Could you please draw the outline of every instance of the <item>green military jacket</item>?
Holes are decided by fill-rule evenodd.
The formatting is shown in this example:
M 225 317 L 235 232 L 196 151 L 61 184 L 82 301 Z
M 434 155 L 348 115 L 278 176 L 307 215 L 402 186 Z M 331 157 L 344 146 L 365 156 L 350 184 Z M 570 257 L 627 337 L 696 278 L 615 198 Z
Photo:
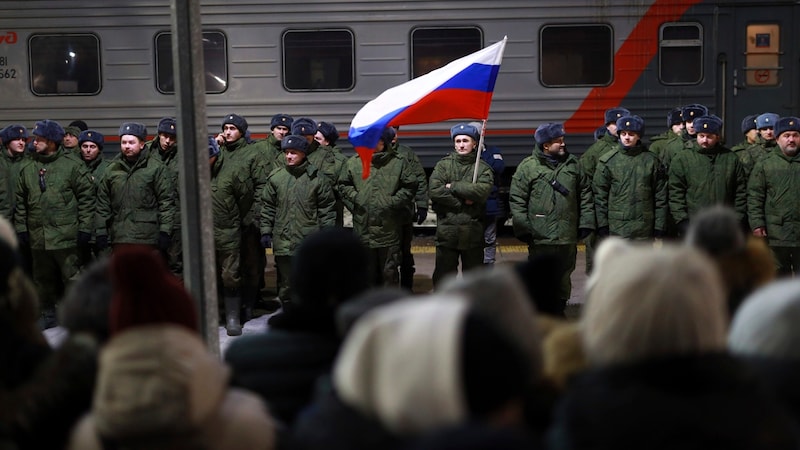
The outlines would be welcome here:
M 751 173 L 755 163 L 751 154 L 746 150 L 751 145 L 746 139 L 734 146 L 730 149 L 739 159 L 742 164 L 745 171 L 745 175 L 749 178 L 750 173 Z
M 237 167 L 235 170 L 240 170 L 245 173 L 252 180 L 254 191 L 253 201 L 249 208 L 249 212 L 245 217 L 243 221 L 243 226 L 258 226 L 257 222 L 260 217 L 260 202 L 256 201 L 255 196 L 262 190 L 266 180 L 268 164 L 266 160 L 259 152 L 259 147 L 254 144 L 248 144 L 244 138 L 231 143 L 226 143 L 221 147 L 221 151 L 225 153 L 226 164 Z
M 532 155 L 523 160 L 517 168 L 512 178 L 509 201 L 515 236 L 530 244 L 565 245 L 578 243 L 578 228 L 595 229 L 595 222 L 592 187 L 574 155 L 567 155 L 565 160 L 556 164 L 553 160 L 547 158 L 538 144 Z M 554 188 L 554 180 L 558 184 Z
M 330 180 L 306 159 L 300 165 L 293 167 L 285 165 L 272 171 L 269 175 L 260 196 L 261 208 L 261 234 L 272 234 L 273 254 L 277 256 L 292 256 L 305 237 L 321 229 L 334 226 L 336 218 L 335 207 L 336 200 Z
M 0 216 L 4 217 L 10 221 L 12 220 L 14 214 L 15 202 L 15 191 L 21 167 L 23 163 L 29 159 L 29 154 L 25 152 L 13 156 L 9 154 L 8 150 L 0 146 Z
M 670 136 L 663 140 L 655 142 L 649 149 L 649 150 L 657 155 L 662 165 L 666 168 L 668 168 L 673 158 L 678 154 L 689 148 L 693 143 L 695 141 L 685 141 L 681 136 L 670 131 Z
M 759 136 L 756 142 L 746 148 L 746 151 L 750 156 L 753 165 L 758 162 L 765 158 L 770 153 L 775 149 L 778 148 L 777 141 L 775 140 L 771 140 L 769 141 L 765 140 Z
M 733 208 L 740 220 L 744 220 L 746 213 L 746 174 L 739 158 L 728 149 L 719 145 L 707 151 L 696 145 L 693 149 L 679 153 L 672 161 L 668 173 L 668 195 L 670 212 L 676 224 L 692 218 L 702 208 L 717 204 L 724 204 Z
M 177 211 L 173 172 L 157 159 L 150 157 L 149 150 L 145 148 L 134 163 L 129 162 L 120 154 L 111 161 L 98 187 L 96 235 L 108 235 L 112 244 L 139 244 L 156 245 L 160 231 L 171 236 Z
M 106 170 L 110 164 L 110 161 L 104 158 L 101 153 L 97 158 L 92 161 L 88 162 L 84 161 L 88 171 L 89 171 L 90 177 L 95 184 L 97 186 L 105 173 Z
M 607 133 L 589 147 L 581 156 L 579 160 L 579 163 L 583 172 L 589 177 L 590 184 L 595 173 L 598 160 L 602 155 L 615 148 L 618 142 L 618 138 Z
M 429 194 L 433 209 L 437 216 L 436 245 L 446 248 L 464 250 L 483 247 L 484 243 L 482 222 L 485 210 L 485 204 L 492 189 L 494 177 L 491 167 L 481 159 L 478 159 L 478 176 L 476 182 L 472 182 L 476 161 L 476 155 L 474 151 L 466 155 L 460 155 L 454 150 L 435 165 L 429 181 Z
M 234 164 L 228 164 L 226 160 L 226 154 L 222 151 L 211 168 L 211 179 L 210 183 L 215 245 L 217 251 L 237 251 L 241 248 L 242 231 L 244 218 L 249 214 L 254 200 L 254 194 L 253 181 L 247 172 L 238 170 Z
M 390 147 L 382 152 L 375 152 L 372 157 L 369 178 L 363 179 L 362 160 L 358 154 L 349 159 L 340 177 L 339 188 L 344 205 L 351 211 L 353 218 L 353 228 L 369 248 L 384 248 L 392 246 L 399 246 L 402 225 L 408 222 L 409 206 L 413 201 L 419 183 L 407 160 Z
M 415 176 L 418 184 L 413 203 L 410 206 L 410 213 L 409 220 L 413 220 L 417 208 L 423 208 L 427 209 L 429 204 L 428 187 L 428 182 L 427 175 L 418 157 L 410 146 L 394 143 L 393 146 L 398 155 L 405 158 L 409 164 L 409 169 Z
M 747 209 L 749 222 L 752 229 L 762 227 L 766 228 L 768 243 L 772 246 L 800 247 L 800 192 L 797 185 L 800 178 L 800 156 L 789 157 L 782 153 L 778 147 L 771 152 L 767 157 L 756 163 L 748 181 Z
M 262 160 L 264 167 L 265 173 L 268 174 L 273 170 L 277 168 L 283 167 L 285 163 L 284 154 L 281 148 L 281 143 L 271 132 L 268 137 L 250 144 L 252 146 L 256 149 L 256 152 Z
M 83 162 L 65 155 L 63 148 L 59 148 L 54 154 L 45 156 L 34 153 L 21 165 L 15 193 L 16 200 L 13 224 L 17 232 L 28 232 L 32 249 L 41 250 L 57 250 L 77 247 L 77 232 L 91 233 L 95 207 L 95 187 Z
M 627 149 L 618 145 L 616 149 L 600 157 L 593 180 L 593 188 L 597 227 L 608 227 L 611 234 L 626 238 L 640 240 L 653 238 L 655 229 L 664 232 L 666 221 L 666 178 L 660 161 L 657 156 L 641 145 Z

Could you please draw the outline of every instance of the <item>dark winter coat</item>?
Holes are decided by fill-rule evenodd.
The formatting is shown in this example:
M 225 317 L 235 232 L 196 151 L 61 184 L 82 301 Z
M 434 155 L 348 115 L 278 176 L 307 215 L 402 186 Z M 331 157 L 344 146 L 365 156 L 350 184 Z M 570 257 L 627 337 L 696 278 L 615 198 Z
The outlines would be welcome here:
M 29 153 L 22 153 L 18 155 L 10 156 L 8 150 L 0 147 L 0 216 L 4 217 L 10 221 L 12 220 L 15 206 L 15 192 L 22 163 L 29 158 Z
M 791 158 L 783 154 L 778 148 L 765 158 L 756 164 L 750 176 L 747 187 L 747 211 L 751 229 L 766 227 L 768 243 L 772 246 L 782 246 L 795 247 L 800 246 L 800 190 L 798 190 L 798 180 L 800 180 L 800 155 Z
M 214 225 L 214 240 L 216 250 L 239 251 L 241 244 L 244 218 L 248 215 L 252 206 L 254 193 L 253 182 L 245 171 L 238 170 L 235 165 L 227 163 L 225 154 L 221 152 L 211 169 L 211 180 L 210 184 L 212 212 Z
M 486 215 L 490 217 L 499 217 L 506 214 L 505 208 L 499 197 L 499 189 L 502 181 L 501 177 L 505 169 L 505 162 L 498 147 L 485 147 L 481 154 L 482 160 L 488 164 L 492 168 L 494 179 L 492 189 L 486 203 Z

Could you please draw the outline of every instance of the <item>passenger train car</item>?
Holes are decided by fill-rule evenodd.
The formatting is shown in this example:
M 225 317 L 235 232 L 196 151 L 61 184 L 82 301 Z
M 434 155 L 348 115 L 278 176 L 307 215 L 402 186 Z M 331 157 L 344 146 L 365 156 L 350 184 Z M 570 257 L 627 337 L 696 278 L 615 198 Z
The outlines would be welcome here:
M 269 0 L 201 0 L 208 130 L 217 133 L 223 116 L 233 111 L 247 118 L 254 138 L 264 137 L 269 131 L 269 117 L 278 112 L 333 122 L 344 137 L 355 112 L 381 92 L 509 36 L 487 123 L 486 144 L 500 147 L 510 168 L 532 152 L 534 128 L 542 122 L 565 122 L 569 150 L 579 155 L 592 141 L 592 132 L 602 123 L 604 110 L 621 104 L 645 119 L 649 136 L 664 131 L 669 109 L 689 103 L 703 103 L 726 121 L 728 144 L 740 141 L 740 122 L 745 115 L 769 111 L 782 115 L 798 114 L 798 39 L 793 27 L 800 17 L 800 4 L 792 0 L 499 0 L 487 1 L 403 0 L 319 0 L 297 3 Z M 29 127 L 44 117 L 66 123 L 79 118 L 114 139 L 121 121 L 143 121 L 153 134 L 160 117 L 175 115 L 169 0 L 9 0 L 0 2 L 0 124 L 21 123 Z M 428 170 L 450 149 L 449 122 L 402 127 L 400 138 L 417 151 Z M 345 139 L 340 140 L 345 153 L 351 150 Z

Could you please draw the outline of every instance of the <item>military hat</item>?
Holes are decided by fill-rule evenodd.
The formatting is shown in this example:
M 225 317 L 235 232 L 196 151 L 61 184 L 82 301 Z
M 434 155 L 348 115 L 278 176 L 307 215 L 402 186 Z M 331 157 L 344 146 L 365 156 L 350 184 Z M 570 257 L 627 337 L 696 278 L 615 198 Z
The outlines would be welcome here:
M 450 133 L 452 139 L 459 135 L 466 135 L 472 137 L 476 142 L 479 141 L 480 136 L 480 132 L 477 127 L 474 126 L 467 123 L 459 123 L 451 128 Z
M 558 138 L 565 136 L 565 130 L 562 123 L 546 123 L 538 126 L 535 132 L 534 137 L 537 144 L 541 145 L 545 143 L 550 142 Z
M 617 127 L 618 131 L 627 131 L 636 133 L 640 136 L 643 136 L 645 128 L 643 119 L 636 115 L 631 116 L 626 116 L 619 118 L 616 122 Z
M 681 115 L 684 122 L 693 122 L 695 118 L 708 115 L 708 108 L 701 104 L 690 104 L 683 107 L 682 110 Z
M 281 144 L 281 148 L 285 151 L 290 149 L 300 151 L 306 153 L 308 149 L 308 143 L 307 139 L 303 136 L 299 135 L 288 135 L 282 139 Z
M 682 114 L 682 108 L 676 107 L 669 112 L 667 116 L 667 127 L 671 127 L 675 125 L 683 123 Z
M 278 126 L 284 126 L 289 129 L 291 129 L 294 120 L 293 117 L 286 114 L 277 114 L 272 116 L 270 124 L 270 130 L 271 130 Z
M 330 123 L 326 122 L 318 122 L 318 130 L 323 136 L 330 144 L 330 145 L 334 145 L 337 140 L 339 136 L 338 131 L 334 125 Z
M 693 124 L 696 133 L 706 133 L 720 135 L 722 130 L 723 122 L 720 118 L 715 115 L 705 115 L 694 119 Z
M 79 137 L 82 130 L 76 126 L 68 126 L 64 128 L 65 134 L 67 134 L 71 135 L 75 137 Z
M 745 134 L 751 130 L 757 129 L 756 124 L 756 119 L 757 115 L 750 115 L 745 117 L 742 121 L 741 126 L 742 133 Z
M 796 117 L 788 116 L 790 117 L 784 117 L 779 119 L 776 124 L 774 129 L 776 138 L 780 136 L 783 133 L 789 131 L 796 131 L 800 132 L 800 118 Z
M 46 119 L 41 121 L 36 122 L 31 134 L 55 142 L 61 142 L 65 134 L 65 131 L 59 123 L 52 120 Z
M 160 120 L 158 126 L 157 132 L 175 136 L 177 135 L 176 120 L 170 117 L 165 117 Z
M 595 142 L 596 141 L 597 141 L 607 134 L 608 131 L 606 126 L 602 125 L 596 129 L 595 130 L 593 134 Z
M 605 120 L 604 124 L 614 123 L 620 118 L 626 116 L 630 116 L 631 113 L 628 109 L 620 107 L 615 107 L 617 108 L 612 108 L 605 111 L 604 116 Z
M 316 134 L 318 126 L 316 122 L 312 119 L 303 117 L 297 119 L 292 123 L 291 130 L 291 135 L 302 136 L 312 135 Z
M 233 124 L 243 135 L 247 131 L 248 125 L 247 121 L 242 117 L 236 114 L 227 114 L 222 123 L 222 129 L 227 124 Z
M 125 122 L 120 126 L 119 131 L 119 136 L 127 135 L 131 135 L 135 136 L 141 140 L 146 140 L 147 136 L 147 130 L 145 125 L 140 123 L 132 122 Z
M 758 130 L 766 128 L 774 127 L 778 120 L 779 120 L 779 116 L 777 114 L 768 112 L 757 116 L 756 119 L 756 126 Z
M 94 142 L 102 151 L 104 144 L 104 135 L 94 130 L 87 130 L 81 132 L 78 138 L 79 144 L 80 146 L 85 142 Z
M 27 130 L 23 125 L 18 124 L 14 124 L 6 127 L 0 132 L 0 139 L 4 145 L 13 140 L 20 139 L 25 139 L 29 138 Z

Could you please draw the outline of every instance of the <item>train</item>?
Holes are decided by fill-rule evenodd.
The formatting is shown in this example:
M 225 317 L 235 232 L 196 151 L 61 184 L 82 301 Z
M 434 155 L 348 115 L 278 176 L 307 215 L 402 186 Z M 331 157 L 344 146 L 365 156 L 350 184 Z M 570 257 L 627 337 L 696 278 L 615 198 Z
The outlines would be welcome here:
M 296 4 L 272 0 L 200 0 L 205 72 L 208 133 L 218 132 L 223 117 L 232 111 L 247 118 L 254 140 L 267 136 L 271 115 L 281 113 L 334 123 L 343 137 L 339 144 L 344 152 L 352 152 L 345 135 L 356 112 L 381 92 L 508 37 L 486 124 L 486 144 L 500 148 L 510 171 L 533 150 L 533 131 L 542 122 L 564 122 L 569 150 L 578 156 L 589 146 L 607 108 L 623 106 L 645 119 L 648 136 L 665 131 L 667 113 L 675 106 L 701 102 L 726 123 L 725 140 L 732 145 L 741 139 L 739 122 L 747 115 L 768 111 L 782 115 L 798 115 L 798 36 L 792 26 L 800 14 L 800 4 L 793 0 L 458 0 L 318 0 Z M 172 62 L 170 1 L 164 0 L 8 0 L 0 2 L 0 124 L 20 123 L 30 127 L 44 117 L 66 124 L 79 118 L 114 141 L 122 121 L 144 122 L 153 133 L 160 118 L 177 114 Z M 449 122 L 403 126 L 399 138 L 415 150 L 428 171 L 450 150 Z M 106 145 L 106 153 L 116 151 L 115 145 Z

